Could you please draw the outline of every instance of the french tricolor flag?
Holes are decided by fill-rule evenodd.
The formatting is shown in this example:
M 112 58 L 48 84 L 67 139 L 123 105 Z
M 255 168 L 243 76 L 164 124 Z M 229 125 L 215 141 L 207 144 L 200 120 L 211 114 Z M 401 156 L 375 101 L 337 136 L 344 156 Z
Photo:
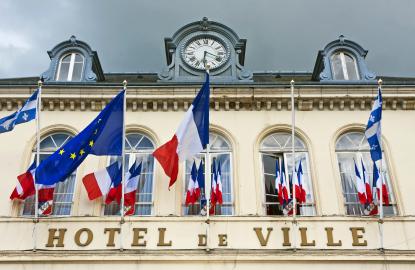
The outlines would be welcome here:
M 276 190 L 280 205 L 282 206 L 284 201 L 283 194 L 282 183 L 281 179 L 281 175 L 279 167 L 279 162 L 277 158 L 276 160 L 276 164 L 275 171 L 276 169 L 275 176 L 276 174 L 275 183 Z
M 203 150 L 209 142 L 209 98 L 210 94 L 209 75 L 206 73 L 206 80 L 184 117 L 180 125 L 172 139 L 154 151 L 153 155 L 161 165 L 166 175 L 170 177 L 169 188 L 174 184 L 177 179 L 179 162 L 192 158 Z
M 302 163 L 300 159 L 300 163 L 296 174 L 298 186 L 294 187 L 296 188 L 296 196 L 298 199 L 299 203 L 305 203 L 306 201 L 306 194 L 307 194 L 302 181 L 303 176 Z M 298 193 L 298 197 L 297 195 Z
M 120 185 L 121 181 L 121 170 L 120 166 L 118 162 L 115 162 L 103 169 L 93 173 L 91 173 L 83 177 L 82 181 L 86 189 L 89 200 L 93 200 L 103 196 L 107 196 L 112 186 L 118 186 L 113 183 Z
M 187 190 L 186 195 L 185 205 L 194 204 L 196 201 L 198 196 L 196 196 L 196 185 L 198 188 L 197 175 L 197 171 L 195 161 L 193 163 L 190 177 Z M 200 193 L 200 188 L 199 191 Z
M 216 180 L 216 200 L 219 205 L 222 205 L 223 203 L 222 189 L 221 166 L 220 161 L 218 161 L 217 169 Z
M 367 201 L 368 202 L 366 194 L 366 189 L 364 181 L 361 176 L 360 173 L 360 172 L 355 161 L 354 162 L 355 171 L 356 181 L 356 186 L 359 200 L 362 205 L 366 205 Z
M 382 204 L 388 206 L 389 204 L 389 198 L 388 191 L 386 185 L 386 183 L 380 179 L 379 175 L 379 171 L 377 167 L 375 161 L 373 164 L 373 186 L 375 186 L 377 191 L 378 202 L 380 203 L 380 188 L 382 188 Z M 383 182 L 382 184 L 380 183 Z
M 137 190 L 142 168 L 142 162 L 140 162 L 137 167 L 137 160 L 131 167 L 126 175 L 125 180 L 126 178 L 124 193 L 124 211 L 125 215 L 133 215 L 135 211 L 136 195 Z
M 362 170 L 362 174 L 363 180 L 365 184 L 366 193 L 367 201 L 366 203 L 370 203 L 369 204 L 373 202 L 373 197 L 371 187 L 369 180 L 368 174 L 366 172 L 365 165 L 364 167 L 363 159 L 361 159 Z
M 24 200 L 29 197 L 35 195 L 35 184 L 34 178 L 36 166 L 34 161 L 27 171 L 17 177 L 18 181 L 17 184 L 10 197 L 11 200 L 17 199 L 20 200 Z M 52 185 L 45 185 L 37 184 L 38 194 L 38 213 L 41 215 L 48 215 L 52 214 L 53 199 L 54 191 L 56 184 Z
M 289 186 L 287 182 L 285 171 L 285 167 L 283 162 L 281 171 L 281 179 L 282 191 L 282 195 L 284 203 L 288 203 L 290 200 L 290 193 Z

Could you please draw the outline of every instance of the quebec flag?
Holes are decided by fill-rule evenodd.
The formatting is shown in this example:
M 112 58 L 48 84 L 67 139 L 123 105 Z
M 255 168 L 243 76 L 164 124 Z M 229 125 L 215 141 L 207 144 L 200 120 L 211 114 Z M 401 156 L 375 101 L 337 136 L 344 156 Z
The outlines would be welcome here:
M 381 138 L 381 129 L 382 107 L 382 98 L 381 89 L 379 86 L 378 91 L 378 95 L 373 105 L 372 111 L 371 111 L 367 126 L 366 128 L 365 135 L 368 141 L 370 148 L 370 152 L 373 162 L 375 162 L 382 159 Z
M 22 107 L 17 111 L 10 115 L 1 119 L 0 120 L 0 133 L 11 131 L 14 129 L 15 125 L 31 121 L 31 120 L 36 119 L 37 105 L 37 101 L 39 90 L 36 90 L 28 100 L 26 100 Z
M 170 176 L 169 188 L 174 184 L 177 179 L 179 162 L 193 157 L 204 149 L 209 142 L 209 99 L 210 95 L 209 74 L 206 73 L 206 80 L 184 117 L 180 125 L 171 140 L 158 148 L 153 152 L 153 156 L 158 160 L 167 176 Z

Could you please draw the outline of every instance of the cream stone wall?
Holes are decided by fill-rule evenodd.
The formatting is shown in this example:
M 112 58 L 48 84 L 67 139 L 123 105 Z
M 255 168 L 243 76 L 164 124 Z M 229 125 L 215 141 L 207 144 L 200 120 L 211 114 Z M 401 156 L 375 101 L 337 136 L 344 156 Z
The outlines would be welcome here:
M 77 170 L 76 190 L 71 217 L 42 219 L 36 226 L 37 248 L 49 251 L 18 253 L 33 248 L 33 221 L 19 216 L 21 205 L 8 199 L 16 183 L 16 176 L 25 171 L 30 161 L 30 153 L 35 141 L 35 122 L 18 125 L 13 132 L 0 134 L 0 169 L 2 177 L 2 187 L 0 191 L 0 229 L 3 240 L 0 245 L 0 268 L 7 268 L 23 259 L 25 263 L 18 267 L 54 269 L 73 269 L 82 265 L 81 261 L 92 259 L 91 268 L 106 269 L 123 262 L 126 269 L 135 269 L 140 265 L 147 269 L 160 267 L 183 269 L 193 267 L 208 269 L 219 267 L 245 269 L 262 260 L 261 268 L 268 269 L 278 264 L 286 269 L 321 269 L 328 266 L 323 260 L 330 260 L 335 269 L 362 269 L 361 260 L 372 260 L 365 269 L 383 269 L 387 260 L 389 269 L 414 269 L 415 241 L 415 216 L 413 168 L 412 156 L 415 149 L 415 108 L 414 104 L 415 88 L 384 86 L 385 107 L 382 125 L 386 156 L 398 209 L 398 217 L 385 218 L 385 242 L 386 254 L 379 252 L 379 225 L 376 218 L 346 217 L 334 144 L 339 135 L 346 130 L 364 130 L 376 88 L 372 86 L 329 87 L 302 86 L 296 88 L 296 132 L 307 144 L 317 212 L 317 217 L 300 217 L 295 224 L 290 218 L 265 216 L 263 204 L 264 198 L 260 156 L 258 150 L 260 142 L 271 131 L 290 130 L 291 116 L 288 89 L 284 87 L 240 87 L 212 88 L 211 113 L 210 117 L 212 129 L 228 138 L 233 147 L 233 186 L 235 209 L 235 217 L 213 217 L 209 226 L 202 217 L 180 217 L 183 194 L 183 165 L 180 170 L 178 180 L 172 190 L 168 191 L 168 180 L 157 162 L 154 182 L 154 215 L 150 217 L 131 217 L 121 226 L 118 218 L 102 217 L 102 201 L 89 202 L 81 180 L 83 175 L 106 166 L 107 157 L 88 157 Z M 158 146 L 171 138 L 198 88 L 175 88 L 129 87 L 128 94 L 127 129 L 144 131 Z M 107 102 L 116 92 L 116 88 L 87 88 L 83 89 L 45 86 L 41 119 L 42 134 L 57 130 L 80 131 L 99 113 L 103 99 Z M 15 111 L 17 102 L 28 96 L 29 88 L 11 88 L 0 88 L 0 98 L 3 105 L 0 118 Z M 67 228 L 64 248 L 45 248 L 50 228 Z M 132 230 L 136 227 L 149 229 L 146 235 L 147 247 L 131 248 Z M 87 247 L 81 247 L 74 242 L 74 234 L 83 227 L 93 231 L 93 241 Z M 118 228 L 122 226 L 122 241 L 116 241 L 116 247 L 107 247 L 108 235 L 103 233 L 105 228 Z M 364 239 L 369 243 L 361 248 L 353 246 L 351 227 L 365 227 Z M 261 227 L 265 237 L 268 228 L 272 228 L 268 245 L 262 247 L 254 230 Z M 316 241 L 316 245 L 301 247 L 300 227 L 307 227 L 307 236 Z M 334 228 L 334 241 L 342 240 L 342 246 L 328 247 L 325 228 Z M 172 246 L 156 246 L 160 236 L 157 228 L 166 228 L 166 240 L 172 240 Z M 283 247 L 281 230 L 284 226 L 290 228 L 290 237 L 294 245 Z M 198 245 L 198 234 L 208 233 L 210 253 Z M 218 234 L 227 234 L 229 244 L 225 247 L 218 246 Z M 57 259 L 63 255 L 59 251 L 71 250 L 64 267 Z M 76 251 L 97 250 L 97 254 L 86 257 Z M 318 253 L 300 256 L 302 250 L 314 250 Z M 31 259 L 46 262 L 46 266 L 30 263 Z M 156 252 L 166 249 L 170 252 L 163 258 Z M 141 250 L 141 255 L 134 255 L 131 250 Z M 108 254 L 101 250 L 113 250 L 117 252 Z M 299 249 L 298 253 L 291 250 L 294 246 Z M 324 250 L 330 251 L 332 255 L 326 256 Z M 125 254 L 119 251 L 120 247 L 126 249 Z M 194 252 L 187 255 L 183 250 Z M 264 254 L 257 250 L 268 250 Z M 402 250 L 395 254 L 392 250 Z M 187 261 L 188 255 L 193 261 Z

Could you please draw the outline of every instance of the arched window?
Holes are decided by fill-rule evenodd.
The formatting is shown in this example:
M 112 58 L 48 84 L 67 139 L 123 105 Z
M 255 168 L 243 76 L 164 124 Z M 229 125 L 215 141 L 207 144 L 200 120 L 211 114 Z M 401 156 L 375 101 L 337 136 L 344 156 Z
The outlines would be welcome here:
M 82 73 L 84 65 L 84 57 L 80 54 L 75 52 L 64 55 L 61 59 L 60 59 L 56 77 L 57 82 L 58 81 L 80 81 L 82 78 Z
M 370 182 L 370 186 L 373 187 L 373 164 L 371 159 L 369 150 L 370 148 L 363 132 L 348 132 L 339 137 L 336 143 L 336 151 L 341 179 L 342 189 L 345 205 L 347 215 L 364 215 L 364 208 L 360 203 L 358 198 L 356 184 L 356 177 L 354 163 L 355 161 L 362 177 L 362 161 Z M 397 211 L 395 198 L 393 193 L 387 165 L 383 157 L 382 162 L 383 179 L 387 186 L 390 205 L 383 207 L 385 215 L 396 215 Z M 371 191 L 377 199 L 377 197 L 374 187 Z
M 76 172 L 75 170 L 65 181 L 57 183 L 54 190 L 53 203 L 53 215 L 58 216 L 66 216 L 71 214 L 71 209 L 73 201 L 73 197 L 75 185 L 76 176 Z M 40 160 L 44 160 L 51 155 L 58 149 L 64 145 L 67 141 L 73 137 L 72 135 L 66 132 L 60 132 L 58 133 L 54 133 L 42 139 L 40 143 Z M 34 215 L 35 196 L 31 196 L 24 201 L 22 215 Z M 32 160 L 36 160 L 36 148 L 34 148 L 32 152 Z
M 350 54 L 342 51 L 335 53 L 331 56 L 331 62 L 333 77 L 334 80 L 359 80 L 359 74 L 358 69 L 355 58 Z
M 210 164 L 213 166 L 214 161 L 217 167 L 220 163 L 223 203 L 222 205 L 216 204 L 214 215 L 233 215 L 234 210 L 232 186 L 232 149 L 230 143 L 222 136 L 211 131 L 209 135 L 210 149 Z M 191 171 L 194 161 L 198 169 L 202 161 L 204 167 L 206 152 L 204 151 L 191 160 L 186 160 L 185 165 L 184 195 L 183 200 L 183 215 L 201 215 L 201 203 L 205 204 L 205 187 L 201 185 L 201 194 L 199 199 L 195 204 L 187 206 L 184 204 L 188 185 L 191 175 Z
M 286 179 L 289 184 L 288 193 L 290 198 L 292 199 L 292 145 L 291 133 L 281 132 L 269 134 L 261 143 L 260 149 L 265 196 L 265 200 L 264 204 L 267 215 L 283 215 L 285 204 L 280 206 L 276 185 L 276 164 L 278 160 L 280 173 L 284 170 L 287 176 Z M 309 168 L 309 158 L 307 149 L 305 143 L 299 138 L 295 136 L 295 165 L 297 170 L 301 162 L 303 174 L 301 179 L 303 187 L 306 192 L 306 199 L 305 203 L 298 203 L 298 201 L 296 214 L 304 216 L 311 216 L 315 215 L 315 204 L 311 179 Z
M 138 183 L 136 195 L 135 215 L 151 215 L 153 211 L 153 186 L 154 164 L 154 160 L 152 153 L 154 150 L 154 144 L 145 134 L 134 132 L 126 133 L 125 148 L 126 146 L 125 167 L 125 172 L 127 172 L 131 166 L 136 162 L 134 161 L 142 162 L 142 168 Z M 120 215 L 120 205 L 116 202 L 112 202 L 111 204 L 105 205 L 104 215 Z M 121 157 L 110 157 L 110 164 L 117 160 L 121 163 Z

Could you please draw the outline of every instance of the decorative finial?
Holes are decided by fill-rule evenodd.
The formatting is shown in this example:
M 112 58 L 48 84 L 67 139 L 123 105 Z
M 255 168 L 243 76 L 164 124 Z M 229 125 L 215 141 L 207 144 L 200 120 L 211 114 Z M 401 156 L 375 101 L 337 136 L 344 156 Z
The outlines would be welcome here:
M 383 82 L 382 79 L 379 79 L 378 81 L 378 85 L 381 86 Z
M 206 64 L 205 67 L 207 73 L 209 74 L 210 66 L 209 64 Z
M 344 43 L 345 37 L 345 36 L 341 34 L 339 37 L 339 41 L 342 43 Z
M 209 24 L 210 24 L 208 19 L 207 17 L 203 17 L 201 23 L 200 21 L 200 26 L 202 30 L 207 31 L 209 28 Z
M 42 87 L 43 83 L 42 80 L 38 80 L 37 85 L 38 83 L 38 87 Z
M 290 81 L 291 86 L 292 85 L 293 86 L 295 82 L 293 79 Z
M 69 40 L 70 40 L 71 43 L 74 44 L 76 43 L 76 36 L 74 35 L 72 35 Z
M 124 80 L 123 83 L 123 89 L 126 90 L 127 86 L 127 80 Z

